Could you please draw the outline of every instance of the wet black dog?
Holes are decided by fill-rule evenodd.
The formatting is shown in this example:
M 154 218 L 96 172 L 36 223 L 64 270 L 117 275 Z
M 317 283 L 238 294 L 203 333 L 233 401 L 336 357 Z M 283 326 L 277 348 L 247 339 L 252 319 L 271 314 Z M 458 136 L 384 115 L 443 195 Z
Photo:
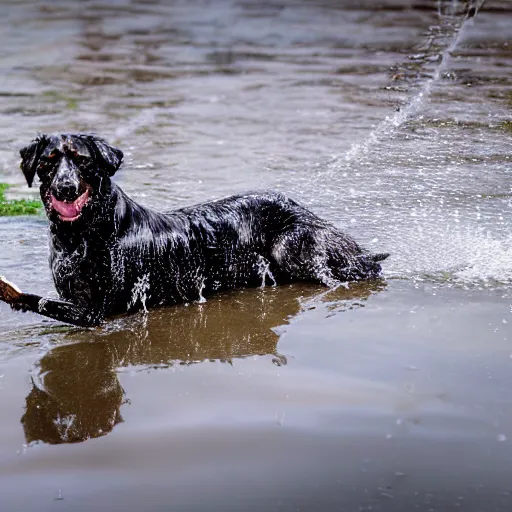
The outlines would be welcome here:
M 381 269 L 379 262 L 388 255 L 372 255 L 360 248 L 356 242 L 293 201 L 278 193 L 249 193 L 174 211 L 166 214 L 155 212 L 136 203 L 110 180 L 121 164 L 123 153 L 95 136 L 83 134 L 63 134 L 52 136 L 41 136 L 21 151 L 21 168 L 30 187 L 37 173 L 41 182 L 40 191 L 50 224 L 50 264 L 56 288 L 62 300 L 45 299 L 36 295 L 22 293 L 6 281 L 0 282 L 0 297 L 17 310 L 32 311 L 62 321 L 83 326 L 99 325 L 107 316 L 134 311 L 153 306 L 200 300 L 204 296 L 220 290 L 304 280 L 320 282 L 330 286 L 340 282 L 378 277 Z

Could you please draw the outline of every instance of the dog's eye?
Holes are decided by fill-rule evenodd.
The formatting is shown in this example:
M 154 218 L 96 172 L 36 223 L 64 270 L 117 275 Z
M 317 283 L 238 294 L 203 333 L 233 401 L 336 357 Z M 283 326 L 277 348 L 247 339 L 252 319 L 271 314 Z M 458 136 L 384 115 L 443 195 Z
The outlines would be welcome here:
M 47 155 L 41 156 L 40 160 L 39 160 L 37 169 L 44 172 L 45 175 L 53 169 L 55 168 L 58 162 L 58 152 L 53 152 Z

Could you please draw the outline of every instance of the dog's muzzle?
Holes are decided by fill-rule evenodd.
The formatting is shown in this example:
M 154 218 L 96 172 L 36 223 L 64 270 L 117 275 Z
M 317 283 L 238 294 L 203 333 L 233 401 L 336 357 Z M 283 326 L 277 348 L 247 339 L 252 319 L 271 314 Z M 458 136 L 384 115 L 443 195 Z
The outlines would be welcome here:
M 68 179 L 60 180 L 52 185 L 51 190 L 51 195 L 59 201 L 73 202 L 81 195 L 79 192 L 80 185 L 79 181 Z
M 50 188 L 50 199 L 51 207 L 59 214 L 59 218 L 64 221 L 73 221 L 79 218 L 83 208 L 87 203 L 89 199 L 90 193 L 89 187 L 84 187 L 85 184 L 81 181 L 77 167 L 72 161 L 64 157 L 60 162 L 57 171 Z
M 79 196 L 78 198 L 71 202 L 58 200 L 52 192 L 50 196 L 51 200 L 51 205 L 54 210 L 59 214 L 59 218 L 63 221 L 68 221 L 68 222 L 77 220 L 80 216 L 83 208 L 87 203 L 90 197 L 89 193 L 89 189 L 87 188 L 84 193 Z

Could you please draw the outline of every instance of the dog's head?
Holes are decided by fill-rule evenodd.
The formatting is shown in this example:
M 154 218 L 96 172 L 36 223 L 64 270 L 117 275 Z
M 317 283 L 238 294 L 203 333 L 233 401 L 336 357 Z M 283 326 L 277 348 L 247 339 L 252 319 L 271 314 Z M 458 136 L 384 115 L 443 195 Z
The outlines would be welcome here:
M 20 166 L 25 176 L 28 186 L 31 187 L 36 174 L 39 178 L 41 196 L 50 220 L 73 222 L 79 220 L 85 212 L 101 200 L 101 196 L 110 190 L 110 178 L 117 170 L 122 162 L 123 154 L 120 150 L 109 145 L 103 139 L 87 134 L 61 134 L 52 136 L 42 135 L 20 151 L 22 159 Z

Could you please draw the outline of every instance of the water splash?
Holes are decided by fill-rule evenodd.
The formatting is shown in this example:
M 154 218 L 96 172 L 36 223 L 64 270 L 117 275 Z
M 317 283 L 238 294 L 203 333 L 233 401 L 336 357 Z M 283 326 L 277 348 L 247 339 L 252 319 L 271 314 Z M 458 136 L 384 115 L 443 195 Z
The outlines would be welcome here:
M 509 169 L 508 159 L 504 156 L 507 140 L 498 132 L 491 138 L 484 110 L 486 103 L 470 112 L 450 103 L 450 98 L 464 95 L 467 83 L 450 71 L 463 68 L 465 61 L 455 63 L 452 56 L 463 40 L 471 47 L 475 39 L 469 32 L 472 19 L 485 3 L 480 1 L 438 1 L 439 24 L 431 27 L 425 39 L 409 59 L 414 65 L 405 62 L 396 67 L 410 73 L 405 82 L 410 86 L 408 99 L 399 111 L 390 113 L 362 140 L 324 165 L 318 164 L 313 173 L 305 177 L 298 192 L 315 208 L 323 208 L 326 216 L 335 216 L 336 222 L 346 218 L 344 228 L 357 234 L 358 221 L 362 223 L 369 240 L 361 240 L 369 249 L 390 251 L 393 256 L 384 264 L 385 276 L 447 282 L 452 286 L 492 288 L 510 284 L 512 277 L 512 243 L 505 226 L 510 210 L 511 202 L 506 203 L 507 187 L 504 183 Z M 452 130 L 443 117 L 451 114 L 455 126 Z M 379 242 L 373 246 L 369 241 L 374 237 Z M 458 113 L 465 119 L 459 126 Z M 315 187 L 315 195 L 311 194 L 311 187 Z M 423 118 L 431 114 L 431 121 Z
M 74 424 L 76 419 L 76 415 L 71 414 L 61 418 L 59 414 L 53 421 L 59 432 L 59 436 L 63 441 L 67 441 L 70 430 Z
M 205 297 L 203 296 L 203 292 L 205 288 L 205 279 L 206 278 L 202 277 L 199 279 L 199 283 L 198 290 L 199 298 L 197 302 L 200 304 L 206 303 L 207 301 Z
M 437 61 L 438 63 L 431 77 L 427 79 L 419 90 L 404 107 L 398 109 L 394 115 L 388 116 L 373 129 L 364 142 L 353 144 L 344 156 L 345 163 L 349 163 L 356 159 L 362 154 L 366 154 L 385 137 L 391 135 L 394 131 L 419 112 L 431 93 L 433 85 L 441 80 L 449 62 L 450 56 L 457 46 L 463 33 L 467 20 L 475 16 L 486 0 L 480 0 L 472 2 L 464 2 L 464 15 L 458 15 L 459 1 L 455 0 L 448 2 L 438 0 L 438 15 L 440 19 L 440 25 L 431 27 L 426 40 L 425 51 L 419 54 L 410 56 L 411 60 L 420 59 L 425 63 Z M 444 47 L 444 51 L 438 52 L 434 50 L 439 47 Z
M 259 255 L 256 263 L 258 275 L 261 277 L 261 288 L 264 288 L 266 286 L 267 278 L 271 280 L 272 286 L 276 286 L 276 282 L 274 277 L 270 269 L 270 263 L 267 259 L 260 255 Z
M 139 300 L 141 304 L 144 314 L 148 312 L 146 305 L 148 292 L 150 288 L 150 278 L 149 274 L 145 274 L 139 277 L 132 290 L 132 296 L 130 301 L 127 307 L 129 309 L 136 305 Z
M 512 237 L 497 236 L 484 227 L 479 228 L 472 225 L 462 228 L 452 225 L 448 225 L 435 233 L 417 231 L 417 238 L 397 250 L 394 260 L 385 268 L 385 276 L 389 278 L 398 278 L 407 277 L 420 281 L 448 282 L 465 288 L 472 287 L 494 288 L 512 284 Z M 434 247 L 434 250 L 425 251 L 424 247 Z M 436 241 L 432 244 L 433 236 Z
M 454 277 L 455 281 L 461 284 L 468 284 L 479 283 L 487 287 L 493 287 L 500 284 L 512 284 L 512 236 L 506 241 L 493 239 L 488 232 L 485 237 L 469 236 L 460 244 L 461 251 L 466 255 L 467 263 L 465 267 L 454 272 Z

